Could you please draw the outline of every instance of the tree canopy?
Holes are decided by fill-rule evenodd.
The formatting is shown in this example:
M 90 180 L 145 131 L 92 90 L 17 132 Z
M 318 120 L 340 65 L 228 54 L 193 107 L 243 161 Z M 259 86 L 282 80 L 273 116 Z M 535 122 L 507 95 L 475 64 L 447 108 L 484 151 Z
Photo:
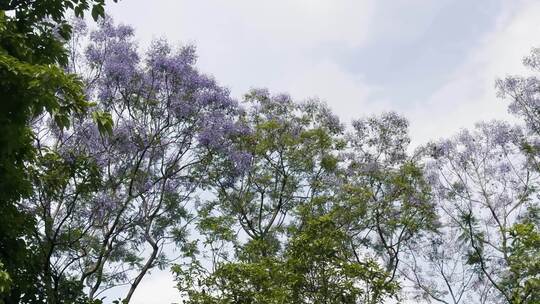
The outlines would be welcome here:
M 534 49 L 523 62 L 534 73 L 528 77 L 512 76 L 497 81 L 499 96 L 510 101 L 509 110 L 521 120 L 520 125 L 502 121 L 479 122 L 474 128 L 461 130 L 455 136 L 410 148 L 409 121 L 393 111 L 342 122 L 326 103 L 316 99 L 297 101 L 287 94 L 275 94 L 266 89 L 251 89 L 239 101 L 212 77 L 197 70 L 194 45 L 174 45 L 164 39 L 154 40 L 144 52 L 137 46 L 133 27 L 116 23 L 105 14 L 104 0 L 13 0 L 0 2 L 0 211 L 0 303 L 130 303 L 140 286 L 155 269 L 171 269 L 181 302 L 193 304 L 276 303 L 389 303 L 413 301 L 424 303 L 496 303 L 527 304 L 540 303 L 540 166 L 539 49 Z M 80 18 L 89 13 L 98 22 L 89 26 Z M 120 290 L 121 299 L 108 299 L 109 290 Z

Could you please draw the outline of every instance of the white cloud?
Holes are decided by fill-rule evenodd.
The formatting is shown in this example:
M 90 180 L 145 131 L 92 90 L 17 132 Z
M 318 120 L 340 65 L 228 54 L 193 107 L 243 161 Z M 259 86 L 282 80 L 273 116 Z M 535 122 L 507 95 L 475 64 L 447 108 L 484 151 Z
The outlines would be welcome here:
M 219 46 L 220 49 L 230 48 L 237 49 L 243 44 L 259 47 L 265 44 L 288 51 L 293 47 L 308 47 L 321 43 L 329 42 L 344 43 L 350 46 L 359 46 L 368 36 L 373 0 L 352 1 L 348 0 L 284 0 L 264 1 L 242 0 L 204 0 L 200 1 L 170 0 L 152 1 L 152 5 L 143 0 L 130 0 L 108 6 L 110 13 L 125 22 L 138 26 L 138 31 L 147 39 L 160 34 L 174 40 L 193 40 L 198 44 Z
M 239 97 L 252 87 L 267 87 L 274 91 L 288 91 L 303 99 L 312 96 L 317 95 L 332 102 L 337 99 L 344 100 L 343 94 L 336 88 L 358 84 L 359 88 L 348 89 L 353 95 L 348 100 L 363 97 L 365 88 L 356 76 L 347 73 L 325 58 L 326 54 L 321 54 L 320 49 L 326 47 L 346 49 L 359 47 L 369 39 L 374 0 L 285 0 L 263 1 L 244 0 L 168 1 L 153 1 L 154 6 L 150 7 L 142 0 L 132 0 L 109 5 L 112 15 L 119 21 L 134 25 L 137 31 L 137 36 L 144 47 L 152 38 L 161 35 L 174 42 L 191 42 L 197 46 L 201 70 L 213 74 L 218 80 L 231 89 L 234 95 Z M 317 87 L 310 87 L 308 83 L 316 78 Z
M 312 65 L 308 65 L 297 73 L 285 76 L 282 82 L 285 85 L 283 89 L 291 94 L 296 100 L 301 100 L 307 97 L 314 97 L 326 102 L 331 106 L 334 111 L 345 123 L 352 119 L 359 118 L 367 114 L 376 113 L 391 109 L 391 104 L 382 102 L 372 103 L 368 102 L 371 96 L 380 89 L 365 84 L 362 76 L 346 72 L 336 64 L 330 61 L 323 61 Z
M 181 302 L 180 293 L 174 286 L 174 280 L 172 275 L 167 271 L 157 271 L 151 274 L 140 286 L 135 292 L 131 303 L 136 304 L 151 304 L 155 303 L 158 304 L 179 303 Z
M 512 8 L 508 7 L 499 18 L 496 27 L 479 42 L 478 47 L 474 48 L 450 77 L 448 82 L 433 93 L 429 99 L 425 102 L 418 103 L 406 111 L 406 115 L 411 121 L 411 132 L 417 144 L 424 143 L 431 139 L 435 139 L 453 134 L 461 128 L 473 126 L 475 122 L 493 119 L 513 119 L 507 112 L 507 102 L 496 97 L 495 80 L 504 77 L 509 74 L 521 74 L 527 72 L 521 63 L 522 57 L 528 54 L 530 48 L 540 43 L 540 3 L 532 1 L 523 1 L 518 5 Z

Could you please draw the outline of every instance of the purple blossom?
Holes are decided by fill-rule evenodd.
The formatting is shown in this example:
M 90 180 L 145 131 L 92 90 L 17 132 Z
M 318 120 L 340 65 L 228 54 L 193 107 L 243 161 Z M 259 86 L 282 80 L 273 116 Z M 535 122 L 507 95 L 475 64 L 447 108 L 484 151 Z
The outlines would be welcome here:
M 80 209 L 81 215 L 85 219 L 94 221 L 96 223 L 102 223 L 106 220 L 108 216 L 115 212 L 117 210 L 119 201 L 110 193 L 105 191 L 100 191 L 102 192 L 95 193 L 93 197 L 85 207 Z
M 273 101 L 279 104 L 287 105 L 292 103 L 292 100 L 289 94 L 280 93 L 272 97 Z
M 523 118 L 529 130 L 540 135 L 540 80 L 535 76 L 524 77 L 514 76 L 510 76 L 496 81 L 496 86 L 498 89 L 498 96 L 502 98 L 510 98 L 511 102 L 508 108 L 510 112 Z M 534 48 L 528 57 L 524 58 L 523 63 L 532 70 L 536 72 L 540 71 L 540 49 Z
M 202 107 L 209 106 L 213 106 L 217 108 L 225 108 L 230 107 L 235 104 L 230 97 L 228 89 L 213 89 L 211 90 L 202 90 L 197 93 L 195 97 L 196 102 Z
M 309 115 L 313 116 L 312 119 L 318 121 L 321 125 L 332 133 L 339 134 L 344 130 L 344 126 L 340 121 L 338 116 L 334 114 L 328 106 L 324 103 L 317 99 L 312 99 L 300 105 Z
M 234 168 L 236 174 L 241 174 L 245 172 L 250 168 L 252 160 L 252 156 L 250 153 L 243 151 L 232 151 L 230 154 L 230 160 L 232 161 Z
M 249 96 L 253 98 L 262 99 L 269 99 L 270 97 L 270 93 L 268 89 L 264 88 L 257 88 L 250 90 L 250 91 L 248 95 Z
M 193 103 L 180 99 L 176 99 L 172 101 L 171 102 L 168 108 L 178 119 L 186 119 L 196 113 L 197 107 Z
M 75 35 L 79 35 L 83 36 L 87 34 L 88 30 L 88 27 L 84 19 L 82 18 L 73 18 L 70 23 L 72 27 L 72 33 Z
M 112 145 L 121 153 L 128 154 L 134 152 L 132 151 L 137 151 L 137 146 L 134 140 L 134 134 L 136 126 L 133 122 L 129 121 L 123 121 L 116 127 L 114 131 L 114 135 L 110 139 Z
M 499 146 L 504 147 L 510 144 L 517 142 L 521 135 L 521 129 L 517 127 L 511 125 L 505 122 L 499 121 L 492 121 L 490 122 L 477 124 L 477 128 L 482 130 L 483 133 L 495 144 Z
M 224 119 L 223 115 L 219 113 L 212 113 L 206 116 L 201 122 L 203 124 L 201 132 L 199 133 L 198 140 L 201 145 L 211 149 L 224 150 L 228 146 L 229 142 L 228 138 L 237 134 L 243 130 L 238 128 L 238 124 L 232 121 Z
M 105 18 L 100 24 L 99 28 L 90 34 L 91 43 L 87 48 L 85 52 L 87 60 L 92 67 L 97 70 L 100 76 L 99 81 L 98 98 L 102 100 L 109 100 L 114 98 L 118 85 L 125 86 L 136 79 L 137 72 L 139 61 L 136 44 L 132 40 L 133 34 L 133 30 L 130 26 L 121 25 L 115 26 L 113 22 L 110 18 Z

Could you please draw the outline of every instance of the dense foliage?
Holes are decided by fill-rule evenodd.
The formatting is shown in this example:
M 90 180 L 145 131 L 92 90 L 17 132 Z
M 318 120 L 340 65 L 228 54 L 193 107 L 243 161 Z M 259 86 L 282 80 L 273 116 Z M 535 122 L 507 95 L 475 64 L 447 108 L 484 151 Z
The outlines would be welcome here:
M 30 121 L 45 111 L 51 115 L 58 127 L 63 128 L 69 125 L 71 115 L 83 112 L 89 106 L 84 97 L 84 88 L 77 75 L 66 73 L 62 68 L 67 63 L 68 57 L 64 44 L 71 34 L 71 27 L 66 17 L 72 13 L 81 17 L 90 9 L 94 19 L 104 15 L 104 0 L 1 0 L 0 6 L 0 95 L 2 99 L 0 103 L 0 208 L 2 219 L 0 230 L 0 263 L 7 272 L 2 272 L 3 278 L 0 282 L 0 301 L 16 302 L 21 297 L 27 296 L 35 283 L 34 267 L 39 265 L 32 265 L 34 248 L 24 240 L 34 226 L 32 214 L 27 214 L 16 208 L 15 204 L 22 198 L 32 193 L 28 174 L 27 165 L 34 160 L 36 151 L 32 143 L 33 133 L 30 127 Z
M 462 130 L 455 136 L 411 150 L 407 120 L 395 113 L 385 113 L 342 124 L 325 104 L 315 99 L 297 103 L 286 94 L 273 94 L 263 89 L 251 89 L 240 103 L 230 96 L 229 91 L 196 69 L 196 50 L 191 46 L 174 46 L 163 40 L 155 40 L 144 54 L 138 49 L 131 26 L 117 25 L 104 14 L 103 1 L 65 0 L 24 1 L 0 1 L 0 95 L 4 98 L 0 104 L 0 204 L 3 220 L 0 230 L 0 303 L 110 303 L 107 293 L 112 287 L 124 291 L 117 303 L 129 303 L 143 280 L 156 268 L 173 270 L 181 302 L 194 304 L 265 303 L 389 303 L 411 301 L 431 303 L 540 303 L 540 214 L 539 197 L 540 81 L 536 76 L 510 77 L 496 82 L 501 97 L 510 99 L 510 111 L 522 119 L 523 126 L 500 121 L 484 122 L 469 130 Z M 535 73 L 540 71 L 540 49 L 536 49 L 523 61 Z M 69 12 L 81 17 L 89 9 L 98 26 L 90 28 L 80 19 L 67 20 Z

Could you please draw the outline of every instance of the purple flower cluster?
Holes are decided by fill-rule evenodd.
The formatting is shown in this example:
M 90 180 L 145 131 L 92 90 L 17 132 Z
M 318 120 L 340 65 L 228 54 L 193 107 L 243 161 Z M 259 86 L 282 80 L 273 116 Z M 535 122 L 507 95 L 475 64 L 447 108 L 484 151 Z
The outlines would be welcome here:
M 157 73 L 164 73 L 168 76 L 175 77 L 179 79 L 184 79 L 191 74 L 193 74 L 193 66 L 195 63 L 197 58 L 195 52 L 195 48 L 192 46 L 183 47 L 177 52 L 172 53 L 172 48 L 166 40 L 160 39 L 152 41 L 149 49 L 146 54 L 146 64 L 149 69 Z
M 237 137 L 248 134 L 249 130 L 246 126 L 240 123 L 229 120 L 224 117 L 222 113 L 216 112 L 206 114 L 202 122 L 201 130 L 198 136 L 198 141 L 201 146 L 209 149 L 224 152 L 229 155 L 232 160 L 236 159 L 240 159 L 235 153 L 235 148 L 232 141 Z
M 123 154 L 133 153 L 133 151 L 137 151 L 137 146 L 134 141 L 135 135 L 134 137 L 134 132 L 136 132 L 136 127 L 133 121 L 126 120 L 128 121 L 121 121 L 115 128 L 113 136 L 108 138 L 110 145 L 114 147 L 118 151 Z
M 235 174 L 239 175 L 247 171 L 251 166 L 253 158 L 253 155 L 245 151 L 242 151 L 232 150 L 229 155 L 231 161 L 233 162 L 234 166 Z
M 89 38 L 91 42 L 88 46 L 85 52 L 87 61 L 99 76 L 98 93 L 97 97 L 101 100 L 110 100 L 115 97 L 118 87 L 126 87 L 136 79 L 139 61 L 137 47 L 132 39 L 135 31 L 131 27 L 124 25 L 115 26 L 111 18 L 107 17 L 100 22 L 99 28 L 91 33 Z
M 91 32 L 88 37 L 89 41 L 85 51 L 87 68 L 90 72 L 88 80 L 88 95 L 100 102 L 98 107 L 111 113 L 114 124 L 112 135 L 86 134 L 84 129 L 77 127 L 75 132 L 82 136 L 89 136 L 88 149 L 110 161 L 108 164 L 100 162 L 102 168 L 107 167 L 111 185 L 134 177 L 142 165 L 155 180 L 166 175 L 168 179 L 175 179 L 169 172 L 179 175 L 189 173 L 190 167 L 183 165 L 195 163 L 209 153 L 219 153 L 232 164 L 232 170 L 238 173 L 246 170 L 250 163 L 250 154 L 236 147 L 237 138 L 249 133 L 249 128 L 238 120 L 243 111 L 227 89 L 221 86 L 211 77 L 200 73 L 195 66 L 197 58 L 194 46 L 173 47 L 165 40 L 159 39 L 152 42 L 147 52 L 141 57 L 133 38 L 133 27 L 115 24 L 110 17 L 101 21 L 97 30 Z M 284 95 L 275 98 L 282 103 L 290 103 L 290 97 Z M 138 181 L 134 185 L 139 189 L 146 189 L 145 183 Z M 185 168 L 184 172 L 174 171 L 179 167 Z M 124 191 L 127 185 L 123 182 Z M 184 185 L 180 191 L 188 186 Z
M 496 85 L 498 89 L 498 96 L 502 98 L 510 97 L 511 101 L 509 107 L 509 111 L 514 114 L 523 118 L 529 130 L 537 134 L 540 134 L 540 79 L 536 76 L 523 77 L 515 76 L 510 76 L 503 79 L 497 80 Z M 535 72 L 540 72 L 540 49 L 535 48 L 528 57 L 524 58 L 523 63 L 528 67 Z
M 267 89 L 261 88 L 253 89 L 245 96 L 246 102 L 250 103 L 251 116 L 256 115 L 259 113 L 264 113 L 265 118 L 284 122 L 287 115 L 292 114 L 291 112 L 295 111 L 296 106 L 288 94 L 283 94 L 271 95 Z
M 430 158 L 426 161 L 425 170 L 426 178 L 436 193 L 441 197 L 446 198 L 451 197 L 459 190 L 453 186 L 459 184 L 461 188 L 468 190 L 467 195 L 471 195 L 478 201 L 495 202 L 510 202 L 518 196 L 519 189 L 518 185 L 527 179 L 528 173 L 525 164 L 525 159 L 521 152 L 521 140 L 522 134 L 521 129 L 504 122 L 493 121 L 485 123 L 480 123 L 472 130 L 463 130 L 456 136 L 450 139 L 430 144 L 426 150 Z

